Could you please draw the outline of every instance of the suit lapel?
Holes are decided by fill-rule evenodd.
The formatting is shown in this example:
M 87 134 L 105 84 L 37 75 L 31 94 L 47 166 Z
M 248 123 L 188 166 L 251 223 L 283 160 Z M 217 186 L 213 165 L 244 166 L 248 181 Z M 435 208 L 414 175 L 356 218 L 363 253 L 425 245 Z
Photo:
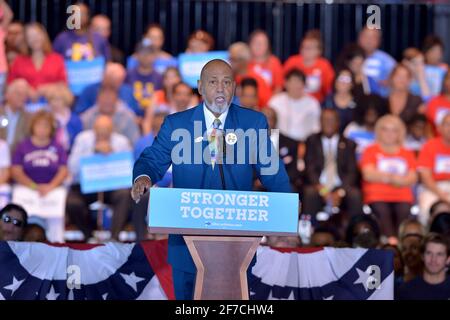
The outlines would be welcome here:
M 237 127 L 237 123 L 236 108 L 234 104 L 231 104 L 229 108 L 227 116 L 225 122 L 224 126 L 224 130 L 231 129 L 235 130 Z
M 202 123 L 202 127 L 201 132 L 203 138 L 202 141 L 202 150 L 204 150 L 208 145 L 206 129 L 206 125 L 204 112 L 202 103 L 200 103 L 200 104 L 196 106 L 190 120 L 191 120 L 194 129 L 195 122 L 200 122 Z M 193 138 L 195 142 L 198 137 L 199 139 L 199 135 L 196 131 L 195 133 L 193 128 L 192 132 L 192 133 L 198 135 L 193 137 Z
M 324 149 L 323 150 L 322 138 L 322 134 L 317 135 L 318 139 L 317 140 L 317 144 L 318 144 L 317 149 L 318 155 L 317 153 L 318 159 L 318 163 L 322 169 L 323 170 L 325 166 Z

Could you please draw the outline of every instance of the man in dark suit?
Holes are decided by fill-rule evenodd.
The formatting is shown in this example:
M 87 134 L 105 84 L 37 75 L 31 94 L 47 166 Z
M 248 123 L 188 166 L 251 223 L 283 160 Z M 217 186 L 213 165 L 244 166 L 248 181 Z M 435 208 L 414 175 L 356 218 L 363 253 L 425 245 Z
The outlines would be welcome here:
M 202 96 L 204 102 L 193 108 L 170 115 L 165 120 L 152 146 L 146 148 L 136 162 L 133 171 L 133 180 L 132 197 L 136 202 L 155 183 L 161 179 L 170 165 L 172 165 L 173 183 L 174 188 L 199 189 L 220 189 L 252 191 L 254 172 L 268 190 L 274 192 L 290 192 L 289 180 L 284 166 L 274 149 L 268 136 L 268 125 L 265 116 L 259 112 L 238 106 L 231 103 L 236 87 L 231 67 L 223 60 L 212 60 L 203 67 L 198 85 L 199 92 Z M 176 299 L 192 299 L 195 276 L 195 266 L 182 236 L 170 234 L 168 260 L 172 266 Z M 266 130 L 265 136 L 259 136 L 254 140 L 234 135 L 234 139 L 227 139 L 228 131 L 240 129 L 245 132 L 253 130 Z M 226 161 L 220 157 L 222 153 L 215 146 L 214 141 L 219 141 L 220 136 L 225 137 L 226 149 Z M 260 147 L 264 144 L 271 162 L 264 161 L 260 156 Z M 238 154 L 237 144 L 236 139 L 245 145 L 244 154 Z M 186 143 L 186 133 L 189 138 L 186 149 L 179 150 L 179 139 Z M 237 158 L 242 156 L 246 159 L 238 163 Z M 200 162 L 197 160 L 200 152 Z M 183 160 L 179 160 L 180 153 Z M 231 159 L 228 154 L 233 154 Z
M 310 136 L 306 141 L 305 166 L 305 183 L 303 197 L 302 210 L 303 214 L 308 214 L 313 217 L 322 210 L 325 204 L 331 204 L 331 207 L 339 207 L 344 203 L 347 211 L 351 215 L 356 215 L 362 213 L 362 197 L 359 188 L 359 173 L 355 153 L 356 144 L 339 134 L 339 116 L 335 110 L 325 109 L 321 115 L 321 132 Z

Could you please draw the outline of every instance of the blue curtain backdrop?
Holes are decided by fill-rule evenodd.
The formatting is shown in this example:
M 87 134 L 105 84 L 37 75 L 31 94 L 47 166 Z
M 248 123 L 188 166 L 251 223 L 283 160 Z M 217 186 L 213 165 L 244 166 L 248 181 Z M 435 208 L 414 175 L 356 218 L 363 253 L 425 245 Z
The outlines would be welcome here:
M 342 4 L 304 3 L 304 1 L 234 1 L 176 0 L 85 0 L 93 14 L 104 13 L 112 19 L 112 30 L 111 43 L 123 50 L 126 54 L 130 54 L 149 23 L 158 22 L 164 27 L 166 39 L 165 50 L 177 54 L 184 51 L 188 35 L 196 29 L 203 29 L 211 33 L 216 41 L 216 49 L 221 50 L 226 49 L 232 42 L 241 40 L 246 41 L 250 32 L 258 27 L 268 31 L 272 41 L 273 52 L 284 61 L 290 55 L 298 52 L 299 41 L 307 30 L 317 28 L 321 30 L 326 45 L 324 55 L 333 62 L 344 44 L 355 40 L 357 33 L 364 26 L 368 15 L 366 11 L 369 4 Z M 398 59 L 405 48 L 412 45 L 420 47 L 423 39 L 428 33 L 437 32 L 448 44 L 450 37 L 449 25 L 450 6 L 407 3 L 407 1 L 392 1 L 379 5 L 381 9 L 381 25 L 384 37 L 382 48 Z M 8 0 L 14 12 L 15 18 L 24 22 L 35 21 L 42 22 L 47 28 L 52 40 L 59 31 L 64 30 L 67 17 L 66 8 L 76 1 L 66 0 Z M 447 60 L 450 55 L 447 48 Z

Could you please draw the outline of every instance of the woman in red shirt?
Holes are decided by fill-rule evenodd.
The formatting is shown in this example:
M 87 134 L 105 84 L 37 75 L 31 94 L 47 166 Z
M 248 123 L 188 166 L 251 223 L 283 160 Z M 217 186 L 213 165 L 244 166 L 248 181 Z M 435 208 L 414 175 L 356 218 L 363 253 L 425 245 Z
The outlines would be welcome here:
M 262 77 L 265 81 L 272 89 L 272 93 L 275 94 L 281 92 L 283 88 L 283 69 L 280 61 L 276 56 L 271 53 L 271 47 L 267 33 L 263 30 L 257 29 L 250 34 L 249 41 L 249 45 L 251 53 L 251 60 L 249 66 L 250 69 Z
M 45 96 L 50 84 L 61 83 L 67 84 L 67 77 L 63 57 L 57 53 L 53 52 L 50 40 L 46 30 L 41 24 L 35 22 L 27 25 L 25 29 L 25 39 L 27 46 L 27 54 L 17 56 L 12 65 L 8 77 L 8 83 L 11 83 L 14 79 L 22 78 L 26 80 L 30 86 L 30 96 L 33 101 L 37 101 L 40 97 Z
M 306 76 L 306 91 L 317 99 L 321 103 L 323 103 L 325 99 L 331 92 L 335 74 L 334 70 L 329 61 L 321 56 L 322 55 L 323 45 L 321 38 L 320 31 L 316 30 L 309 30 L 306 34 L 301 43 L 300 50 L 300 54 L 292 56 L 286 61 L 283 67 L 284 74 L 286 75 L 291 69 L 296 68 L 303 72 Z
M 442 87 L 442 91 L 440 95 L 433 98 L 429 101 L 427 106 L 426 113 L 427 118 L 431 124 L 433 128 L 435 136 L 439 134 L 437 127 L 441 122 L 444 116 L 448 113 L 450 113 L 450 71 L 446 73 L 446 74 L 443 80 Z
M 413 153 L 403 147 L 406 131 L 405 125 L 399 117 L 392 115 L 385 115 L 378 120 L 375 126 L 375 143 L 364 150 L 360 163 L 363 179 L 363 184 L 364 202 L 370 205 L 372 211 L 379 220 L 381 231 L 383 235 L 389 237 L 389 242 L 395 244 L 397 240 L 395 237 L 400 223 L 409 216 L 413 198 L 412 187 L 417 181 L 415 157 Z

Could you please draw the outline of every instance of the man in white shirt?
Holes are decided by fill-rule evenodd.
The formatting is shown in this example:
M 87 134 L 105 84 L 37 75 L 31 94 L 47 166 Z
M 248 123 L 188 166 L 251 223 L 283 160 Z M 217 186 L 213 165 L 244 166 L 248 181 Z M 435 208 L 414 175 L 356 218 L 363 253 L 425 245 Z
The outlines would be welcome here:
M 275 95 L 269 100 L 268 105 L 276 111 L 278 120 L 278 127 L 281 133 L 286 136 L 297 141 L 305 141 L 309 135 L 319 132 L 320 128 L 320 117 L 321 109 L 319 103 L 314 97 L 310 96 L 305 93 L 305 75 L 297 69 L 293 69 L 286 74 L 285 79 L 285 83 L 286 91 Z
M 69 169 L 72 176 L 72 184 L 67 198 L 66 209 L 71 222 L 77 226 L 83 233 L 86 240 L 90 238 L 94 227 L 89 218 L 89 214 L 88 205 L 98 200 L 97 194 L 82 194 L 79 182 L 80 164 L 80 159 L 98 153 L 107 155 L 112 153 L 131 152 L 132 148 L 127 138 L 119 133 L 113 132 L 113 122 L 111 118 L 105 115 L 101 115 L 96 118 L 94 125 L 93 130 L 86 130 L 80 133 L 75 140 L 68 162 Z M 122 189 L 104 193 L 104 202 L 112 207 L 113 213 L 111 231 L 111 238 L 118 240 L 119 233 L 126 222 L 131 205 L 129 193 L 129 189 Z
M 85 129 L 89 129 L 93 128 L 96 118 L 100 115 L 106 115 L 112 118 L 115 130 L 128 138 L 131 144 L 133 144 L 139 139 L 140 135 L 139 127 L 138 127 L 135 115 L 118 96 L 118 92 L 114 88 L 108 87 L 101 88 L 97 97 L 96 104 L 91 108 L 83 113 L 82 112 L 81 119 Z

